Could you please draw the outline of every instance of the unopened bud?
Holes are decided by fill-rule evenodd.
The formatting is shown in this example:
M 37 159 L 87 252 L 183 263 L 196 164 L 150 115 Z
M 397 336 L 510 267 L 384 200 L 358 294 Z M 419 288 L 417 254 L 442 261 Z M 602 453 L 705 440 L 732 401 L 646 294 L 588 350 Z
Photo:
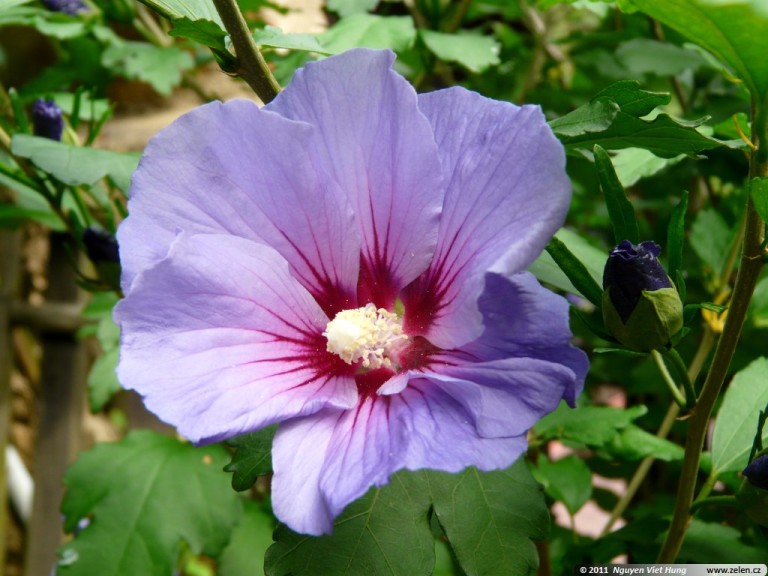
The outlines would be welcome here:
M 604 292 L 602 304 L 604 321 L 607 329 L 618 341 L 633 350 L 648 351 L 660 348 L 668 344 L 672 336 L 683 327 L 683 307 L 677 291 L 658 259 L 660 249 L 658 245 L 650 241 L 635 245 L 625 240 L 611 251 L 604 270 L 603 283 Z
M 35 135 L 58 141 L 61 140 L 64 127 L 64 122 L 61 109 L 52 101 L 40 98 L 34 103 L 32 111 L 33 130 Z

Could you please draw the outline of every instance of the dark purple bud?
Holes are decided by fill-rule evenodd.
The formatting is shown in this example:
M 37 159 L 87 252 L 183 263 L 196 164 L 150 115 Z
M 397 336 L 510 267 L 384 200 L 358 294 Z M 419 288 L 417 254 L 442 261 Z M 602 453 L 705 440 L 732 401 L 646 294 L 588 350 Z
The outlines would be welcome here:
M 58 141 L 61 140 L 64 127 L 64 122 L 61 109 L 52 101 L 47 101 L 41 98 L 35 102 L 32 110 L 33 130 L 35 135 Z
M 603 287 L 606 291 L 610 287 L 610 299 L 622 320 L 626 323 L 637 304 L 643 291 L 654 291 L 674 287 L 658 259 L 660 248 L 655 242 L 647 241 L 635 246 L 630 241 L 624 240 L 611 251 L 604 270 Z
M 83 242 L 88 256 L 94 263 L 107 262 L 119 263 L 119 255 L 118 244 L 113 234 L 102 229 L 93 227 L 89 227 L 83 233 Z
M 743 471 L 744 475 L 753 486 L 766 490 L 768 490 L 768 453 L 763 453 L 755 458 Z
M 79 13 L 87 11 L 88 7 L 80 0 L 42 0 L 42 1 L 46 8 L 53 11 L 65 13 L 74 16 L 78 15 Z

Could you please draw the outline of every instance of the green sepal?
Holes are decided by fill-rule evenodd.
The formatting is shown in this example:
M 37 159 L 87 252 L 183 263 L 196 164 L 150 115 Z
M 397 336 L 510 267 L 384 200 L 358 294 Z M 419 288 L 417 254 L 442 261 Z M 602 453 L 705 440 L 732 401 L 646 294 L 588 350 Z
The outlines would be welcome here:
M 683 326 L 683 306 L 676 289 L 672 287 L 651 291 L 643 291 L 641 297 L 625 324 L 610 300 L 610 288 L 604 291 L 602 299 L 602 308 L 605 325 L 609 332 L 620 342 L 632 350 L 647 351 L 658 349 L 668 344 L 672 336 L 678 332 Z

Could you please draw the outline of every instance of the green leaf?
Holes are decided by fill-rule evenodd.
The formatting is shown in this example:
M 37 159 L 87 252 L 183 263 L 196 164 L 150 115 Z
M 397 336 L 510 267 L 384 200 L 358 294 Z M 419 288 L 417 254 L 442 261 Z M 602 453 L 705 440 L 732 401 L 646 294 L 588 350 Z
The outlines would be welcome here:
M 368 12 L 374 9 L 378 3 L 379 0 L 327 0 L 327 8 L 336 13 L 343 18 L 355 14 Z
M 671 100 L 670 94 L 665 92 L 654 92 L 642 90 L 636 81 L 628 80 L 622 80 L 609 86 L 597 94 L 592 101 L 598 101 L 602 100 L 609 101 L 616 103 L 623 113 L 639 118 L 649 114 L 658 107 L 668 104 Z
M 433 500 L 434 511 L 466 576 L 501 576 L 535 574 L 538 566 L 538 555 L 532 540 L 542 540 L 547 536 L 549 529 L 549 516 L 541 488 L 532 477 L 524 460 L 520 459 L 509 469 L 483 473 L 472 467 L 458 474 L 429 471 L 425 473 Z M 393 569 L 392 574 L 417 574 L 417 572 L 398 572 Z
M 268 549 L 265 561 L 266 573 L 270 576 L 315 576 L 323 574 L 338 576 L 353 576 L 367 574 L 415 575 L 431 573 L 435 562 L 434 540 L 428 522 L 429 498 L 423 473 L 401 472 L 394 475 L 390 483 L 382 488 L 373 488 L 362 498 L 350 504 L 336 521 L 331 535 L 316 537 L 297 534 L 281 524 L 274 533 L 275 543 Z
M 712 462 L 714 471 L 719 474 L 724 472 L 741 470 L 746 467 L 749 454 L 755 437 L 760 410 L 768 404 L 768 386 L 766 386 L 766 374 L 768 374 L 768 358 L 762 357 L 755 360 L 734 376 L 726 392 L 715 422 L 712 444 Z M 768 428 L 763 433 L 763 441 L 768 443 Z
M 77 147 L 44 138 L 21 134 L 16 134 L 12 140 L 12 152 L 16 155 L 30 160 L 40 168 L 67 185 L 92 185 L 108 175 L 122 191 L 128 190 L 131 176 L 137 165 L 140 155 L 135 153 L 121 153 L 85 147 Z
M 693 155 L 697 152 L 722 146 L 727 144 L 711 138 L 696 130 L 702 121 L 692 122 L 675 120 L 665 114 L 659 114 L 651 120 L 642 119 L 659 106 L 667 104 L 670 99 L 669 94 L 644 91 L 634 81 L 622 81 L 614 84 L 599 93 L 587 104 L 575 110 L 564 117 L 550 123 L 552 128 L 566 146 L 572 149 L 591 150 L 596 143 L 606 149 L 643 148 L 662 158 L 672 158 L 682 154 Z M 585 129 L 572 119 L 583 118 L 587 121 Z M 598 121 L 590 120 L 594 114 Z M 612 119 L 608 110 L 614 115 Z
M 195 63 L 191 55 L 177 46 L 156 46 L 143 42 L 125 41 L 109 46 L 102 55 L 102 65 L 107 68 L 116 68 L 129 79 L 137 79 L 148 83 L 161 94 L 170 95 L 173 88 L 181 82 L 183 70 L 191 68 Z
M 619 180 L 625 188 L 631 187 L 643 178 L 654 176 L 666 168 L 682 161 L 686 156 L 682 154 L 672 158 L 660 158 L 647 150 L 639 148 L 626 148 L 619 150 L 615 150 L 610 157 Z
M 744 543 L 740 531 L 735 528 L 718 523 L 703 522 L 695 517 L 687 531 L 677 558 L 677 562 L 694 562 L 698 564 L 713 563 L 751 563 L 764 564 L 766 560 L 765 549 L 749 546 Z
M 651 456 L 662 461 L 678 461 L 683 459 L 684 451 L 682 447 L 674 443 L 650 433 L 635 425 L 630 424 L 613 437 L 612 441 L 601 450 L 601 455 L 607 455 L 609 459 L 619 458 L 623 460 L 632 461 Z
M 261 505 L 250 500 L 243 500 L 243 513 L 239 523 L 232 532 L 230 541 L 219 559 L 217 576 L 264 576 L 264 559 L 266 551 L 272 543 L 272 535 L 275 521 L 273 517 L 263 509 Z
M 367 14 L 356 14 L 341 19 L 328 30 L 320 35 L 320 41 L 327 51 L 334 53 L 342 52 L 355 47 L 384 48 L 389 48 L 395 51 L 403 51 L 412 46 L 416 36 L 416 31 L 412 18 L 405 16 L 392 16 L 386 17 Z
M 73 532 L 82 519 L 90 518 L 90 525 L 61 548 L 58 574 L 75 576 L 143 574 L 171 574 L 175 567 L 182 540 L 195 553 L 217 557 L 227 544 L 231 530 L 241 515 L 240 498 L 230 489 L 226 478 L 220 471 L 227 458 L 226 451 L 219 445 L 196 448 L 187 443 L 149 431 L 134 431 L 120 442 L 103 444 L 81 455 L 64 476 L 67 489 L 62 505 L 65 532 Z
M 634 4 L 647 14 L 674 29 L 715 55 L 743 80 L 750 91 L 759 101 L 765 100 L 768 89 L 768 60 L 764 57 L 768 50 L 768 7 L 763 0 L 744 0 L 729 2 L 706 0 L 633 0 Z
M 609 100 L 594 100 L 556 119 L 549 122 L 549 126 L 558 137 L 572 137 L 604 131 L 612 124 L 620 108 L 616 103 Z
M 263 29 L 254 31 L 254 38 L 257 45 L 269 47 L 312 52 L 323 54 L 329 54 L 331 53 L 320 44 L 316 36 L 309 34 L 286 34 L 279 28 L 267 26 Z
M 629 426 L 631 422 L 648 412 L 646 407 L 641 405 L 626 409 L 589 406 L 571 409 L 563 402 L 555 411 L 541 419 L 534 427 L 536 434 L 541 440 L 556 439 L 573 441 L 592 446 L 600 447 L 612 442 L 620 430 Z
M 635 74 L 653 74 L 659 76 L 676 76 L 688 70 L 694 71 L 707 66 L 707 62 L 702 55 L 695 51 L 665 42 L 642 38 L 636 38 L 623 43 L 617 48 L 615 54 L 617 59 L 629 70 Z
M 564 228 L 556 233 L 555 237 L 562 241 L 586 268 L 593 280 L 600 286 L 602 279 L 603 271 L 607 257 L 607 253 L 593 246 L 574 232 Z M 579 292 L 549 254 L 545 250 L 529 268 L 529 271 L 536 275 L 539 280 L 567 292 L 575 294 Z
M 186 18 L 191 21 L 206 20 L 214 22 L 223 30 L 224 28 L 222 21 L 212 1 L 206 0 L 140 0 L 145 4 L 163 16 L 171 20 L 175 20 Z
M 228 443 L 236 447 L 230 463 L 223 470 L 233 473 L 232 480 L 232 488 L 237 491 L 249 490 L 259 476 L 263 476 L 272 472 L 271 453 L 272 443 L 276 428 L 276 424 L 253 433 L 239 436 L 228 441 Z
M 589 499 L 592 494 L 592 475 L 590 469 L 584 461 L 576 456 L 572 455 L 555 461 L 550 461 L 545 458 L 540 459 L 534 473 L 537 480 L 542 483 L 547 494 L 555 500 L 563 503 L 571 515 L 575 515 Z
M 609 156 L 602 147 L 596 145 L 593 150 L 599 181 L 605 197 L 606 204 L 614 234 L 614 238 L 617 245 L 624 240 L 628 240 L 634 244 L 638 244 L 640 240 L 639 230 L 634 209 L 617 177 Z
M 755 326 L 761 328 L 768 328 L 768 275 L 758 282 L 749 305 L 749 311 L 750 317 Z
M 685 242 L 685 216 L 687 211 L 688 201 L 688 192 L 684 191 L 679 202 L 673 210 L 668 227 L 667 239 L 668 267 L 667 273 L 671 278 L 675 279 L 678 272 L 682 270 L 683 253 Z
M 722 216 L 713 208 L 706 208 L 699 212 L 691 227 L 690 238 L 690 246 L 703 262 L 708 265 L 712 273 L 719 275 L 723 270 L 729 253 L 731 243 L 736 232 L 730 229 Z
M 500 64 L 499 54 L 500 50 L 500 44 L 492 37 L 468 33 L 456 33 L 452 34 L 433 31 L 426 29 L 420 29 L 419 35 L 431 52 L 443 61 L 450 62 L 457 62 L 472 72 L 479 73 L 492 66 Z
M 100 411 L 112 397 L 116 393 L 122 389 L 116 374 L 116 370 L 119 358 L 119 347 L 115 346 L 109 350 L 103 352 L 94 362 L 89 373 L 87 382 L 88 388 L 88 397 L 91 412 L 95 413 Z
M 552 258 L 577 290 L 594 305 L 599 308 L 602 306 L 602 295 L 603 291 L 600 285 L 595 280 L 586 267 L 568 248 L 560 239 L 554 236 L 546 247 L 546 251 Z
M 228 36 L 225 30 L 218 23 L 211 20 L 201 19 L 193 20 L 188 17 L 181 17 L 172 19 L 173 27 L 169 32 L 169 36 L 185 38 L 219 51 L 226 51 L 226 39 Z
M 764 222 L 768 222 L 768 178 L 755 178 L 750 181 L 750 193 L 755 209 Z

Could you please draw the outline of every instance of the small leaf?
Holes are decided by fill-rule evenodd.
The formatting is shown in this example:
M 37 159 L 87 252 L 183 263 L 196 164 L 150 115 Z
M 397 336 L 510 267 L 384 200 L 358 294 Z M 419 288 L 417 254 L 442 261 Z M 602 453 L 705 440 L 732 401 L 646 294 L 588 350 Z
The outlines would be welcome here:
M 586 268 L 589 274 L 598 286 L 602 281 L 603 270 L 607 259 L 607 253 L 593 246 L 574 232 L 563 227 L 556 233 L 555 237 L 562 241 Z M 566 292 L 575 294 L 579 292 L 549 254 L 545 250 L 529 268 L 530 272 L 534 273 L 539 280 L 552 285 Z
M 586 463 L 578 457 L 572 455 L 555 461 L 550 461 L 545 458 L 540 459 L 535 475 L 537 479 L 544 485 L 546 493 L 555 500 L 563 503 L 570 514 L 575 515 L 592 496 L 592 474 Z
M 685 243 L 685 216 L 687 211 L 688 201 L 688 192 L 684 191 L 679 202 L 673 210 L 668 227 L 667 240 L 668 266 L 667 272 L 670 278 L 676 279 L 678 274 L 682 269 L 683 252 Z
M 161 94 L 170 95 L 173 88 L 181 82 L 182 71 L 190 68 L 195 64 L 191 55 L 177 46 L 155 46 L 144 42 L 124 41 L 109 46 L 102 55 L 102 64 L 107 68 L 118 68 L 126 78 L 140 80 L 148 83 Z
M 263 476 L 272 472 L 271 454 L 272 442 L 276 429 L 276 425 L 267 427 L 257 432 L 236 437 L 227 442 L 236 447 L 230 463 L 223 469 L 228 472 L 233 472 L 232 483 L 232 488 L 237 491 L 249 490 L 259 476 Z
M 72 533 L 82 519 L 89 518 L 91 524 L 58 551 L 63 559 L 56 574 L 78 576 L 121 576 L 127 574 L 172 574 L 182 540 L 195 553 L 216 557 L 228 543 L 230 532 L 241 516 L 241 503 L 220 471 L 227 458 L 226 450 L 219 446 L 199 448 L 150 431 L 136 431 L 117 443 L 101 444 L 80 456 L 63 478 L 67 489 L 61 508 L 65 518 L 64 529 Z
M 319 37 L 322 45 L 331 53 L 338 53 L 355 47 L 384 48 L 389 48 L 395 51 L 403 51 L 412 46 L 416 36 L 416 31 L 412 18 L 405 16 L 392 16 L 386 17 L 367 14 L 356 14 L 341 19 Z
M 457 62 L 472 72 L 479 73 L 492 66 L 497 66 L 500 62 L 499 56 L 500 48 L 499 43 L 491 37 L 476 34 L 464 33 L 449 34 L 425 29 L 421 29 L 418 34 L 432 53 L 442 60 L 448 62 Z
M 768 178 L 754 178 L 750 183 L 750 193 L 755 209 L 764 222 L 768 222 Z
M 601 453 L 606 455 L 608 459 L 619 458 L 623 460 L 632 461 L 651 456 L 662 461 L 678 461 L 683 459 L 684 451 L 682 447 L 674 443 L 650 433 L 631 423 L 615 435 L 611 442 L 605 446 Z
M 652 92 L 641 89 L 638 82 L 630 80 L 622 80 L 607 87 L 596 95 L 592 100 L 604 100 L 611 101 L 617 104 L 623 113 L 639 118 L 649 114 L 658 107 L 668 104 L 671 100 L 670 94 L 665 92 Z
M 768 358 L 762 357 L 755 360 L 734 376 L 726 392 L 715 422 L 712 443 L 712 462 L 714 471 L 719 474 L 724 472 L 741 470 L 746 466 L 754 438 L 760 410 L 768 404 L 768 387 L 765 379 L 768 372 Z M 768 430 L 764 430 L 763 441 L 768 443 Z
M 659 76 L 676 76 L 688 70 L 694 71 L 707 66 L 707 61 L 697 52 L 671 43 L 642 38 L 636 38 L 620 44 L 615 53 L 616 57 L 627 69 L 635 74 L 653 74 Z
M 322 574 L 347 575 L 381 574 L 404 575 L 431 574 L 435 561 L 434 539 L 428 522 L 429 498 L 423 473 L 401 472 L 394 475 L 390 483 L 382 488 L 373 488 L 362 498 L 350 504 L 336 521 L 331 535 L 316 537 L 299 535 L 280 523 L 274 534 L 275 543 L 267 551 L 265 562 L 267 576 L 317 576 Z
M 600 447 L 612 442 L 620 430 L 630 425 L 632 421 L 647 413 L 646 407 L 641 405 L 626 409 L 590 406 L 572 409 L 562 402 L 558 409 L 541 419 L 533 428 L 540 440 L 555 439 L 578 442 L 590 446 Z
M 230 540 L 219 559 L 219 576 L 264 576 L 264 559 L 266 551 L 272 543 L 272 535 L 275 521 L 272 515 L 268 514 L 259 503 L 248 500 L 243 500 L 243 514 L 238 524 L 232 531 Z
M 108 175 L 122 191 L 128 190 L 131 176 L 138 163 L 139 155 L 134 153 L 121 153 L 85 147 L 72 146 L 44 138 L 17 133 L 12 140 L 12 150 L 15 155 L 31 160 L 34 164 L 67 185 L 92 185 Z
M 593 150 L 600 185 L 603 191 L 611 223 L 614 233 L 615 245 L 627 239 L 633 244 L 639 244 L 640 237 L 634 209 L 617 177 L 609 156 L 602 147 L 596 145 Z
M 611 156 L 613 166 L 622 185 L 627 188 L 632 186 L 642 179 L 655 175 L 668 167 L 678 163 L 686 157 L 685 155 L 679 155 L 672 158 L 660 158 L 647 150 L 639 148 L 626 148 L 619 150 L 615 150 Z
M 223 31 L 224 27 L 220 17 L 213 3 L 207 0 L 140 0 L 145 4 L 163 16 L 171 20 L 186 18 L 191 21 L 202 20 L 206 20 L 211 21 L 219 25 Z
M 572 137 L 604 131 L 611 125 L 619 110 L 619 105 L 609 100 L 594 100 L 589 103 L 574 110 L 552 121 L 548 124 L 557 136 Z
M 180 17 L 172 20 L 173 26 L 169 33 L 169 36 L 185 38 L 219 51 L 225 51 L 227 34 L 225 30 L 217 23 L 213 21 L 204 19 L 193 20 L 188 17 Z
M 723 270 L 727 260 L 730 246 L 736 232 L 730 228 L 718 211 L 713 208 L 707 208 L 699 211 L 691 227 L 690 238 L 690 246 L 703 262 L 709 266 L 711 273 L 719 275 Z
M 549 516 L 541 488 L 532 477 L 524 460 L 520 459 L 508 469 L 482 473 L 472 467 L 458 474 L 431 471 L 425 472 L 432 496 L 434 511 L 466 576 L 508 576 L 512 574 L 534 574 L 538 565 L 538 555 L 532 540 L 543 540 L 549 532 Z M 391 574 L 407 574 L 392 570 Z
M 254 39 L 257 45 L 271 47 L 319 53 L 320 54 L 331 54 L 318 41 L 316 36 L 309 34 L 286 34 L 279 28 L 267 26 L 263 29 L 254 31 Z
M 546 247 L 546 251 L 552 258 L 577 290 L 594 305 L 599 308 L 601 307 L 603 290 L 590 273 L 582 262 L 578 260 L 563 242 L 554 236 Z
M 119 358 L 119 348 L 116 346 L 111 349 L 102 353 L 94 362 L 89 373 L 87 382 L 88 388 L 88 399 L 91 412 L 95 413 L 100 411 L 112 397 L 116 393 L 122 389 L 117 377 L 116 370 Z

